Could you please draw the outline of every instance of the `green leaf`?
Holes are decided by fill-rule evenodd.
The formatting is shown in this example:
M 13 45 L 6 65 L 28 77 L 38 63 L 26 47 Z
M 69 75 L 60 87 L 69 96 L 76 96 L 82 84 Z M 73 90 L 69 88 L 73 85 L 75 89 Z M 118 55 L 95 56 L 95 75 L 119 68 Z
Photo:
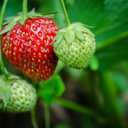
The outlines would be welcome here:
M 96 55 L 93 55 L 93 56 L 90 62 L 89 67 L 93 70 L 95 71 L 98 70 L 99 66 L 99 61 Z
M 51 12 L 40 13 L 43 15 L 56 14 L 59 12 L 57 11 L 49 11 Z
M 99 61 L 100 65 L 99 69 L 100 67 L 100 71 L 102 69 L 110 69 L 115 68 L 115 66 L 124 61 L 126 62 L 128 59 L 128 45 L 127 40 L 122 40 L 121 42 L 121 40 L 117 43 L 115 44 L 117 45 L 113 45 L 110 47 L 108 47 L 99 51 L 97 54 Z M 122 67 L 121 65 L 120 67 Z
M 2 98 L 2 99 L 4 103 L 5 108 L 9 100 L 10 96 L 10 85 L 8 85 L 0 81 L 0 91 Z
M 16 23 L 14 20 L 13 22 L 9 23 L 4 30 L 0 32 L 0 36 L 1 35 L 9 31 Z
M 47 81 L 45 81 L 42 83 L 40 83 L 40 87 L 44 90 L 43 91 L 51 92 L 56 96 L 60 97 L 63 93 L 65 91 L 65 87 L 63 82 L 60 76 L 55 76 L 53 77 Z
M 123 74 L 122 72 L 114 71 L 116 72 L 112 72 L 113 78 L 117 86 L 116 86 L 119 91 L 121 92 L 125 92 L 127 89 L 128 83 L 127 85 L 128 81 L 126 76 L 125 78 L 125 73 Z
M 126 128 L 125 125 L 126 125 L 124 121 L 123 116 L 118 105 L 117 99 L 117 95 L 115 83 L 113 80 L 113 76 L 111 71 L 101 71 L 99 77 L 100 75 L 99 79 L 100 77 L 100 87 L 103 94 L 105 108 L 103 109 L 105 109 L 105 113 L 108 118 L 106 119 L 108 119 L 108 123 L 109 123 L 111 127 L 116 127 L 118 126 L 120 128 Z
M 54 96 L 60 97 L 63 93 L 65 91 L 65 87 L 63 82 L 60 76 L 55 76 L 53 77 L 47 81 L 45 81 L 39 84 L 40 88 L 39 94 L 43 100 L 49 104 L 50 105 L 53 99 L 53 95 Z
M 127 0 L 110 0 L 112 1 L 108 0 L 104 0 L 104 5 L 106 10 L 109 11 L 113 11 L 115 13 L 119 13 L 124 11 L 128 8 L 128 4 Z
M 52 11 L 43 13 L 39 13 L 35 12 L 35 8 L 34 8 L 26 15 L 30 18 L 41 16 L 45 17 L 54 18 L 55 14 L 59 12 L 55 11 Z
M 51 105 L 51 104 L 53 100 L 53 93 L 51 92 L 43 91 L 42 93 L 42 97 L 45 102 L 49 105 Z
M 65 4 L 70 5 L 74 5 L 75 0 L 65 0 Z
M 80 31 L 76 29 L 74 31 L 77 37 L 81 40 L 85 40 L 84 34 Z
M 75 35 L 74 32 L 75 31 L 70 30 L 68 32 L 67 30 L 64 34 L 64 38 L 65 37 L 68 43 L 72 43 Z

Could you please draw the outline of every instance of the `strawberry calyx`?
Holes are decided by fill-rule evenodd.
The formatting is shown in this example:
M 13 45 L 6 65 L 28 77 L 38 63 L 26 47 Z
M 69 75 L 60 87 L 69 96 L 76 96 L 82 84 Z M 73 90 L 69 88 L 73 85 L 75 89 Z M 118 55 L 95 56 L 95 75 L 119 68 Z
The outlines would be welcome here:
M 0 32 L 0 36 L 1 35 L 7 32 L 12 29 L 15 24 L 20 23 L 22 24 L 20 25 L 24 25 L 25 21 L 29 18 L 43 17 L 54 18 L 54 15 L 58 12 L 53 12 L 39 13 L 35 12 L 35 11 L 34 7 L 30 12 L 28 12 L 26 16 L 23 18 L 23 13 L 21 12 L 17 14 L 19 15 L 8 17 L 4 20 L 4 21 L 2 25 L 5 26 L 6 26 L 4 30 Z
M 8 80 L 6 80 L 6 84 L 10 85 L 15 81 L 23 78 L 20 78 L 22 77 L 9 73 L 8 74 Z M 5 82 L 5 79 L 4 75 L 0 75 L 0 79 L 3 79 Z
M 7 78 L 6 80 L 4 75 L 0 75 L 0 100 L 2 100 L 4 104 L 4 106 L 5 108 L 9 100 L 10 96 L 10 86 L 16 81 L 21 79 L 21 77 L 14 75 L 10 73 L 8 73 L 8 80 Z M 1 110 L 1 106 L 0 108 Z
M 62 29 L 58 31 L 58 32 L 52 43 L 60 43 L 61 41 L 61 40 L 65 39 L 69 44 L 73 42 L 74 39 L 79 39 L 81 41 L 86 40 L 85 36 L 84 35 L 84 34 L 88 34 L 92 36 L 95 36 L 88 28 L 92 26 L 85 25 L 81 23 L 77 22 L 79 23 L 74 23 L 69 25 L 69 26 Z

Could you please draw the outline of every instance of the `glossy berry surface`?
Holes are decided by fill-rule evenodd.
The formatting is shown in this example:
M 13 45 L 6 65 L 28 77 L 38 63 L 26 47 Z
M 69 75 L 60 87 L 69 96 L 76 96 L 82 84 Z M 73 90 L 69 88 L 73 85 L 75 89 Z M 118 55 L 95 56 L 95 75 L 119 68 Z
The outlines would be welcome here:
M 5 34 L 3 34 L 1 38 L 2 46 L 2 52 L 3 54 L 11 64 L 22 72 L 26 75 L 33 80 L 38 82 L 46 80 L 50 78 L 53 74 L 57 64 L 58 58 L 55 54 L 53 50 L 53 45 L 47 45 L 50 44 L 52 42 L 57 33 L 59 29 L 58 27 L 52 19 L 40 17 L 36 17 L 38 18 L 30 18 L 25 21 L 24 25 L 22 25 L 19 23 L 16 24 L 10 31 Z
M 36 103 L 37 97 L 35 88 L 30 84 L 28 83 L 24 80 L 16 80 L 15 82 L 11 84 L 10 89 L 11 92 L 9 102 L 8 102 L 6 107 L 4 107 L 4 104 L 2 100 L 0 100 L 0 109 L 3 111 L 15 113 L 22 112 L 30 111 L 35 105 Z M 1 78 L 0 81 L 1 85 L 3 81 L 3 85 L 4 83 L 4 82 Z

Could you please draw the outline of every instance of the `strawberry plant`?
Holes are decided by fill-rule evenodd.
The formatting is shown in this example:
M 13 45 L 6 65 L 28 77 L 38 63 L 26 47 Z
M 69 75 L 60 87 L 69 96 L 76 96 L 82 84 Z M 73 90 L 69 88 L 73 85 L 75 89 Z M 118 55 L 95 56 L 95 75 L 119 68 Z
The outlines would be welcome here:
M 70 24 L 67 13 L 65 9 L 65 6 L 63 1 L 61 1 L 61 2 L 65 16 L 66 22 L 67 23 L 67 27 L 63 29 L 60 30 L 55 38 L 53 42 L 54 46 L 54 50 L 57 55 L 62 62 L 71 67 L 81 69 L 87 67 L 95 51 L 95 42 L 94 35 L 90 30 L 86 28 L 88 26 L 81 23 L 78 23 Z
M 1 11 L 0 16 L 0 67 L 1 71 L 0 80 L 0 127 L 14 127 L 55 128 L 82 128 L 91 127 L 89 128 L 107 127 L 114 128 L 112 127 L 127 128 L 127 101 L 128 65 L 127 61 L 128 51 L 128 37 L 127 11 L 128 3 L 126 0 L 101 0 L 97 1 L 81 0 L 77 1 L 73 0 L 51 0 L 47 1 L 45 0 L 29 1 L 25 0 L 21 1 L 13 0 L 3 0 L 0 4 Z

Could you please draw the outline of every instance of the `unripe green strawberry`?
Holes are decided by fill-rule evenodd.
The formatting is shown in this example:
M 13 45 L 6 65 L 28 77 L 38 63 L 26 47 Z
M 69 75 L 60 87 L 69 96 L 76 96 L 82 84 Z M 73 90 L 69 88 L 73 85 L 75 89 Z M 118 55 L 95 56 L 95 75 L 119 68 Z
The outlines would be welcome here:
M 95 43 L 94 34 L 87 28 L 85 27 L 87 26 L 80 23 L 73 23 L 75 24 L 71 24 L 70 26 L 60 30 L 59 31 L 53 42 L 54 46 L 54 50 L 56 54 L 59 58 L 61 60 L 67 65 L 74 68 L 81 69 L 86 67 L 89 63 L 95 51 L 96 44 Z
M 35 106 L 37 98 L 36 91 L 34 87 L 30 84 L 25 81 L 26 80 L 19 79 L 17 80 L 16 80 L 10 85 L 10 89 L 11 93 L 10 94 L 10 98 L 5 108 L 4 105 L 2 98 L 0 98 L 0 110 L 8 112 L 18 113 L 19 112 L 24 112 L 29 111 Z M 5 84 L 4 78 L 3 80 L 1 77 L 0 82 L 1 84 Z

